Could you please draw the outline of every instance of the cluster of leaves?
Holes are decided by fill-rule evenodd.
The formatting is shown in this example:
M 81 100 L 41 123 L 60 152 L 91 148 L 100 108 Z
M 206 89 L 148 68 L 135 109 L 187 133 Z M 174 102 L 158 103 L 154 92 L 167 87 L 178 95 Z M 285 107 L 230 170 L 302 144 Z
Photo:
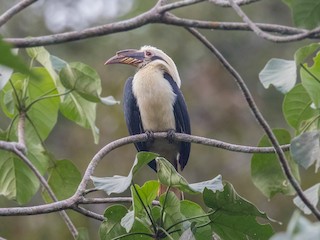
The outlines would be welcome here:
M 30 58 L 30 68 L 26 67 L 20 59 L 11 50 L 10 46 L 0 40 L 0 47 L 1 53 L 0 64 L 0 105 L 3 112 L 11 121 L 6 130 L 0 130 L 0 140 L 11 142 L 17 141 L 19 137 L 17 128 L 21 115 L 26 116 L 24 127 L 24 136 L 27 150 L 27 157 L 41 174 L 48 174 L 48 180 L 49 184 L 59 199 L 63 199 L 70 196 L 78 185 L 81 179 L 81 175 L 76 166 L 70 160 L 55 160 L 53 155 L 48 153 L 45 147 L 44 142 L 56 124 L 59 111 L 67 118 L 83 127 L 91 129 L 96 143 L 98 139 L 98 130 L 95 125 L 96 105 L 99 101 L 106 104 L 112 104 L 116 102 L 111 98 L 100 98 L 101 89 L 100 78 L 94 69 L 80 62 L 69 63 L 52 55 L 42 47 L 27 49 L 27 53 Z M 40 185 L 39 181 L 32 171 L 21 159 L 11 152 L 0 150 L 0 194 L 10 199 L 14 199 L 21 204 L 28 203 L 38 190 Z M 49 197 L 44 193 L 44 199 L 49 202 Z M 13 73 L 12 68 L 18 71 Z
M 289 133 L 285 130 L 274 130 L 281 144 L 290 143 L 290 151 L 286 155 L 293 173 L 296 179 L 300 181 L 299 172 L 299 165 L 305 169 L 315 165 L 315 172 L 317 172 L 320 164 L 320 91 L 320 77 L 319 70 L 320 64 L 319 43 L 313 43 L 297 50 L 294 55 L 294 60 L 275 59 L 271 59 L 260 73 L 259 77 L 263 85 L 267 88 L 272 85 L 284 94 L 283 109 L 284 117 L 289 125 L 295 130 L 295 136 L 291 137 Z M 292 188 L 288 183 L 273 154 L 254 154 L 251 167 L 253 180 L 256 185 L 269 199 L 279 192 L 290 195 L 295 193 Z M 303 192 L 314 206 L 318 206 L 319 198 L 320 183 L 317 183 Z M 295 197 L 293 202 L 306 214 L 311 214 L 310 210 L 304 204 L 299 197 Z M 270 145 L 264 137 L 260 142 L 260 146 L 265 146 Z M 298 72 L 301 82 L 297 83 L 298 78 L 297 74 Z
M 114 205 L 106 209 L 104 215 L 106 219 L 101 225 L 100 230 L 100 239 L 193 239 L 202 240 L 212 239 L 212 235 L 216 235 L 223 239 L 268 239 L 272 236 L 273 232 L 270 224 L 259 224 L 256 219 L 258 217 L 263 219 L 270 220 L 265 213 L 260 212 L 255 206 L 238 195 L 231 184 L 227 182 L 223 182 L 220 175 L 208 181 L 190 184 L 175 170 L 171 163 L 153 153 L 141 152 L 137 154 L 132 168 L 128 176 L 119 176 L 99 178 L 97 177 L 91 177 L 97 189 L 104 190 L 107 194 L 116 193 L 121 193 L 130 187 L 133 200 L 132 206 L 128 209 L 123 205 Z M 148 181 L 142 186 L 133 183 L 133 176 L 143 167 L 156 158 L 158 169 L 157 173 L 159 181 Z M 209 211 L 205 211 L 197 204 L 187 200 L 180 201 L 172 191 L 168 191 L 173 188 L 177 189 L 190 194 L 202 194 L 204 203 L 208 207 Z M 167 192 L 159 197 L 159 202 L 155 201 L 160 183 L 168 187 Z

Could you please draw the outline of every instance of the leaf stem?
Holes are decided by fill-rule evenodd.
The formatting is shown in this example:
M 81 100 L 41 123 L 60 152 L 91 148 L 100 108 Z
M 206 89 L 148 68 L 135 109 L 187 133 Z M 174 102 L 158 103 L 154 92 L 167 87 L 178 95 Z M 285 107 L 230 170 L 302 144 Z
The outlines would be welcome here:
M 47 95 L 48 96 L 44 95 L 32 101 L 26 108 L 27 112 L 32 106 L 32 105 L 42 100 L 48 99 L 51 98 L 60 97 L 68 94 L 72 92 L 74 90 L 72 89 L 69 90 L 63 93 L 59 94 Z M 54 91 L 55 90 L 50 90 L 50 92 Z
M 155 234 L 157 231 L 157 229 L 156 224 L 151 214 L 151 212 L 149 212 L 147 207 L 145 205 L 140 195 L 139 194 L 133 181 L 132 180 L 132 185 L 139 199 L 139 200 L 143 207 L 150 221 L 151 221 L 154 232 Z

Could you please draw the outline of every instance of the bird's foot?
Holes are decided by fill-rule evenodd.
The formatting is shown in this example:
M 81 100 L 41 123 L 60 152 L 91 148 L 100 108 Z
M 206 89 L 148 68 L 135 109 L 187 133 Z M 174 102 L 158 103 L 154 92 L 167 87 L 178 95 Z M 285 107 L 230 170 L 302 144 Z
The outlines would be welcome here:
M 147 136 L 147 142 L 152 143 L 154 142 L 154 132 L 149 130 L 146 130 L 145 133 Z
M 167 132 L 167 138 L 169 142 L 169 143 L 173 143 L 175 138 L 175 133 L 177 132 L 173 129 L 169 129 Z

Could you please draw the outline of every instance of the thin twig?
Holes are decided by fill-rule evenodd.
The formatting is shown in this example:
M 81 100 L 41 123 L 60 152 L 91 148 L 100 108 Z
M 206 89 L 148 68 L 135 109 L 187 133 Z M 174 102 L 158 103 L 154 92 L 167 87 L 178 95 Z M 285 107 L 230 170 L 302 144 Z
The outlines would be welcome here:
M 184 1 L 180 1 L 169 4 L 164 5 L 158 8 L 158 12 L 161 13 L 162 13 L 179 8 L 183 7 L 188 6 L 202 2 L 206 1 L 204 0 L 182 0 Z
M 216 5 L 223 7 L 229 7 L 231 6 L 229 2 L 227 1 L 229 0 L 210 0 L 208 1 Z M 262 1 L 260 0 L 236 0 L 235 3 L 240 6 L 243 5 L 247 5 L 255 2 Z
M 78 204 L 99 204 L 116 203 L 132 203 L 132 197 L 114 197 L 110 198 L 82 198 L 77 201 Z M 159 205 L 159 201 L 155 200 L 152 203 L 152 205 Z
M 200 33 L 196 29 L 189 28 L 187 30 L 205 45 L 218 59 L 227 70 L 234 78 L 241 90 L 253 114 L 265 132 L 274 148 L 278 157 L 280 164 L 285 175 L 301 199 L 304 203 L 320 221 L 320 213 L 318 209 L 314 206 L 312 204 L 305 195 L 297 180 L 295 178 L 286 159 L 284 152 L 281 147 L 278 141 L 272 131 L 270 127 L 259 110 L 250 92 L 241 76 L 239 74 L 229 63 L 217 49 Z
M 250 19 L 235 2 L 234 0 L 229 0 L 229 2 L 232 7 L 235 11 L 242 19 L 252 30 L 255 34 L 264 39 L 275 42 L 288 42 L 300 40 L 304 39 L 316 33 L 319 33 L 320 29 L 320 27 L 316 28 L 315 29 L 311 31 L 307 31 L 303 33 L 297 34 L 290 36 L 278 36 L 267 33 L 263 31 L 252 21 Z
M 9 9 L 4 13 L 0 16 L 0 27 L 2 26 L 15 15 L 32 4 L 38 0 L 25 0 L 18 2 L 18 3 Z
M 91 211 L 79 206 L 75 206 L 77 207 L 73 207 L 72 209 L 88 217 L 92 218 L 96 220 L 101 221 L 105 220 L 105 217 L 104 216 Z

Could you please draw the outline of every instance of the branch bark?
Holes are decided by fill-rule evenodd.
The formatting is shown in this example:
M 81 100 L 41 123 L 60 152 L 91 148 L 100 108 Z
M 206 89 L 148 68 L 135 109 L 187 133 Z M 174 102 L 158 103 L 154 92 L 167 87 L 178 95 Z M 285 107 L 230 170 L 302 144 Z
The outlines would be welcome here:
M 156 4 L 153 8 L 135 17 L 125 20 L 99 26 L 93 27 L 78 31 L 73 31 L 62 33 L 36 37 L 20 38 L 5 38 L 4 40 L 12 44 L 16 47 L 21 48 L 51 45 L 86 39 L 94 37 L 107 35 L 135 29 L 148 24 L 156 23 L 188 27 L 209 29 L 212 30 L 232 30 L 251 31 L 254 29 L 257 35 L 262 37 L 266 35 L 265 33 L 261 35 L 261 31 L 273 32 L 285 36 L 277 36 L 265 38 L 268 40 L 277 42 L 278 41 L 284 42 L 295 41 L 307 38 L 319 38 L 320 29 L 315 29 L 311 31 L 303 29 L 294 28 L 286 26 L 270 24 L 255 24 L 256 28 L 250 23 L 218 22 L 187 19 L 180 18 L 172 14 L 168 14 L 168 11 L 205 1 L 203 0 L 187 0 L 164 5 L 160 4 Z M 225 1 L 212 0 L 210 1 L 216 4 L 225 6 L 229 6 L 232 4 Z M 256 0 L 238 0 L 237 4 L 247 4 L 258 1 Z M 262 30 L 260 31 L 257 28 Z
M 320 213 L 318 209 L 313 205 L 305 195 L 303 191 L 298 182 L 293 175 L 283 150 L 278 141 L 273 133 L 271 128 L 259 110 L 249 90 L 244 81 L 240 75 L 230 64 L 223 56 L 204 36 L 194 29 L 189 28 L 187 30 L 205 45 L 218 59 L 227 70 L 234 78 L 236 82 L 240 88 L 254 116 L 258 122 L 265 132 L 272 144 L 278 157 L 281 167 L 285 175 L 295 190 L 298 195 L 304 203 L 316 217 L 320 221 Z
M 52 203 L 29 207 L 7 208 L 0 208 L 0 216 L 12 216 L 35 215 L 56 212 L 68 209 L 72 209 L 84 214 L 86 213 L 78 209 L 78 204 L 103 203 L 130 202 L 132 198 L 125 198 L 121 197 L 117 198 L 103 198 L 99 200 L 85 197 L 87 184 L 90 180 L 90 176 L 93 175 L 95 169 L 101 160 L 112 151 L 125 145 L 139 142 L 143 142 L 148 140 L 147 134 L 140 134 L 138 135 L 130 136 L 118 139 L 108 144 L 98 151 L 89 164 L 79 185 L 77 190 L 72 197 Z M 176 133 L 174 137 L 173 137 L 175 141 L 183 141 L 215 147 L 221 148 L 232 151 L 247 153 L 263 152 L 267 153 L 274 152 L 274 148 L 270 147 L 263 148 L 259 147 L 242 146 L 223 142 L 218 140 L 201 137 L 179 133 Z M 153 134 L 155 139 L 163 139 L 167 138 L 167 132 L 158 132 Z M 289 150 L 289 144 L 282 147 L 286 150 Z M 156 200 L 153 204 L 157 204 Z
M 2 26 L 14 16 L 38 0 L 24 0 L 22 1 L 21 1 L 15 5 L 0 16 L 0 27 Z

